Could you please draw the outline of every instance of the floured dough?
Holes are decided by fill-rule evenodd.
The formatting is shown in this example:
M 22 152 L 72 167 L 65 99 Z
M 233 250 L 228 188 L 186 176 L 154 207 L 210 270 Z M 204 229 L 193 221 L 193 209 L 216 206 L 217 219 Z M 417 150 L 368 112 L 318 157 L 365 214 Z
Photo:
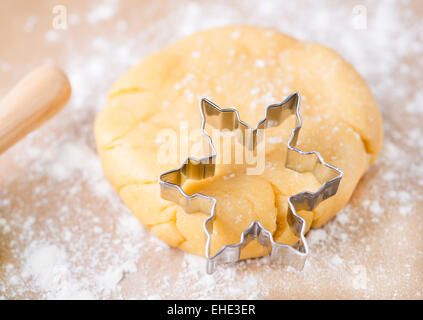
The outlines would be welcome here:
M 382 118 L 375 101 L 365 82 L 352 67 L 335 52 L 318 44 L 299 41 L 271 29 L 235 26 L 213 29 L 195 34 L 146 57 L 114 84 L 109 93 L 107 105 L 96 118 L 95 133 L 98 150 L 106 175 L 125 203 L 144 225 L 158 237 L 170 245 L 195 254 L 204 255 L 205 238 L 202 224 L 207 215 L 202 213 L 188 214 L 175 204 L 160 198 L 158 176 L 165 171 L 177 168 L 190 151 L 179 153 L 177 163 L 160 164 L 156 155 L 163 142 L 157 137 L 162 129 L 172 129 L 179 133 L 181 120 L 186 120 L 189 130 L 200 129 L 199 99 L 205 96 L 223 108 L 236 107 L 240 113 L 241 119 L 253 126 L 264 117 L 264 111 L 267 105 L 281 102 L 289 94 L 298 91 L 302 96 L 301 113 L 303 121 L 298 146 L 303 151 L 318 150 L 327 162 L 343 170 L 344 175 L 337 195 L 323 202 L 312 212 L 299 212 L 305 218 L 308 228 L 322 226 L 347 204 L 359 180 L 381 151 L 383 140 Z M 291 195 L 306 190 L 315 191 L 320 185 L 310 173 L 301 174 L 285 168 L 282 161 L 291 127 L 287 123 L 279 133 L 283 141 L 269 139 L 266 149 L 266 169 L 262 175 L 247 175 L 239 167 L 218 165 L 216 176 L 205 181 L 188 183 L 184 189 L 189 193 L 199 192 L 218 198 L 217 214 L 212 237 L 212 254 L 226 244 L 239 242 L 240 233 L 256 218 L 272 232 L 276 241 L 292 244 L 297 240 L 288 228 L 285 219 L 287 212 L 287 198 Z M 261 256 L 267 252 L 253 241 L 243 251 L 243 258 Z

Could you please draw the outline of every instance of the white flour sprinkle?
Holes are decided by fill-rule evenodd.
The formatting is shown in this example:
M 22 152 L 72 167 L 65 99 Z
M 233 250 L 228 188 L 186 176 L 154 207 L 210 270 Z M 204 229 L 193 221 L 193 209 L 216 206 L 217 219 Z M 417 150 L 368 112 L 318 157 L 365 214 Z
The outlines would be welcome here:
M 52 43 L 58 41 L 60 36 L 59 32 L 54 30 L 50 30 L 46 33 L 45 37 L 46 41 Z
M 266 61 L 264 60 L 259 59 L 255 61 L 255 65 L 260 68 L 264 68 L 266 65 Z
M 308 237 L 309 243 L 313 246 L 321 242 L 323 242 L 328 239 L 326 238 L 328 237 L 327 232 L 323 229 L 317 229 L 312 231 Z
M 0 65 L 0 70 L 3 72 L 7 72 L 11 70 L 11 65 L 9 63 L 5 62 L 1 62 Z
M 86 44 L 70 38 L 68 55 L 64 66 L 70 77 L 73 89 L 72 100 L 65 110 L 52 121 L 19 144 L 8 154 L 17 168 L 25 174 L 25 178 L 17 176 L 5 182 L 0 192 L 0 245 L 7 252 L 6 263 L 0 266 L 0 298 L 15 298 L 32 297 L 53 299 L 70 298 L 148 298 L 153 299 L 176 298 L 233 298 L 302 297 L 300 285 L 305 285 L 310 296 L 321 298 L 317 289 L 323 285 L 337 284 L 332 293 L 342 297 L 341 284 L 351 277 L 350 266 L 369 264 L 368 277 L 380 274 L 382 292 L 371 286 L 360 296 L 367 297 L 393 297 L 396 293 L 391 289 L 405 287 L 414 298 L 422 295 L 421 289 L 408 289 L 400 277 L 387 276 L 386 267 L 374 256 L 380 233 L 387 231 L 391 237 L 406 237 L 407 222 L 421 232 L 422 221 L 421 210 L 423 179 L 423 152 L 412 158 L 410 152 L 422 147 L 423 84 L 421 76 L 423 65 L 407 65 L 404 61 L 422 56 L 422 23 L 416 23 L 412 29 L 408 25 L 412 11 L 400 17 L 400 2 L 382 1 L 369 3 L 367 30 L 356 30 L 348 21 L 353 9 L 346 5 L 333 6 L 331 1 L 307 2 L 272 1 L 242 1 L 243 9 L 256 14 L 247 16 L 234 4 L 224 4 L 218 1 L 190 2 L 174 7 L 138 31 L 135 38 L 124 36 L 134 25 L 119 16 L 120 1 L 105 1 L 82 13 L 70 13 L 68 20 L 71 26 L 87 21 L 95 28 L 115 18 L 114 32 L 106 35 L 93 32 Z M 385 116 L 386 142 L 382 157 L 360 185 L 350 204 L 323 228 L 309 231 L 308 238 L 312 254 L 302 273 L 268 264 L 268 258 L 244 261 L 233 266 L 222 267 L 213 275 L 206 275 L 204 259 L 172 249 L 145 230 L 121 202 L 113 189 L 104 178 L 92 138 L 92 123 L 97 112 L 104 106 L 106 93 L 113 81 L 142 57 L 185 35 L 214 26 L 240 23 L 273 27 L 301 39 L 319 42 L 335 49 L 356 67 L 369 84 Z M 50 46 L 63 45 L 60 32 L 52 30 L 43 35 L 43 40 Z M 23 32 L 34 32 L 39 24 L 37 16 L 29 16 L 21 26 Z M 272 102 L 277 97 L 262 95 L 252 105 L 252 109 Z M 195 79 L 186 74 L 175 89 L 181 90 Z M 353 259 L 344 258 L 343 252 L 350 252 L 357 243 L 362 246 Z M 423 255 L 422 250 L 416 250 L 414 257 L 407 259 L 412 268 Z M 21 185 L 23 180 L 40 186 L 29 190 L 16 184 L 15 178 Z M 0 71 L 7 72 L 14 68 L 6 61 L 0 61 Z M 155 264 L 154 255 L 170 257 L 161 265 Z M 398 241 L 392 240 L 395 246 L 414 244 L 413 240 Z M 279 281 L 281 292 L 272 292 L 273 285 Z M 268 61 L 256 60 L 256 67 L 264 67 Z M 250 94 L 259 95 L 262 88 L 258 85 Z M 411 128 L 404 133 L 396 129 L 406 125 Z M 408 78 L 414 79 L 414 87 L 405 84 Z M 177 268 L 178 272 L 172 277 L 167 270 Z M 233 38 L 238 39 L 243 35 L 234 31 Z M 300 5 L 309 7 L 297 14 Z M 283 94 L 287 95 L 292 91 L 287 87 Z M 408 181 L 416 181 L 416 186 L 410 186 Z M 152 1 L 150 10 L 157 9 Z M 55 201 L 47 202 L 46 195 Z M 216 91 L 225 90 L 217 85 Z M 199 58 L 195 51 L 192 58 Z
M 253 95 L 255 95 L 259 93 L 260 92 L 260 88 L 254 88 L 249 92 Z
M 112 19 L 115 15 L 118 8 L 119 2 L 114 0 L 110 0 L 96 6 L 87 16 L 87 21 L 90 23 L 95 24 L 99 22 Z
M 29 16 L 26 21 L 24 25 L 24 31 L 29 33 L 33 31 L 35 26 L 38 22 L 38 17 L 34 16 Z

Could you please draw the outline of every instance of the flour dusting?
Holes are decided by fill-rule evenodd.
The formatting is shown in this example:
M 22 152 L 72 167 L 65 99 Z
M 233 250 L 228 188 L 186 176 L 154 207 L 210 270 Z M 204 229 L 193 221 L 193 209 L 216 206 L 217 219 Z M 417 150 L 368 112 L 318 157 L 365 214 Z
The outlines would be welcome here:
M 1 157 L 13 163 L 15 175 L 6 177 L 0 190 L 0 246 L 2 253 L 0 268 L 0 298 L 82 299 L 133 298 L 158 299 L 176 298 L 259 299 L 272 297 L 299 298 L 304 296 L 318 298 L 338 297 L 421 298 L 421 264 L 423 260 L 423 249 L 421 245 L 423 192 L 423 80 L 421 76 L 423 69 L 423 23 L 411 10 L 412 1 L 364 1 L 367 12 L 366 24 L 359 28 L 353 23 L 354 7 L 344 3 L 329 1 L 235 1 L 230 4 L 224 1 L 184 2 L 169 2 L 164 11 L 155 0 L 144 4 L 136 18 L 148 21 L 140 29 L 133 18 L 122 16 L 123 1 L 102 1 L 82 12 L 69 12 L 69 27 L 67 31 L 48 30 L 39 37 L 52 48 L 63 45 L 66 51 L 64 67 L 71 80 L 73 95 L 69 105 L 55 118 Z M 203 29 L 227 24 L 247 24 L 273 27 L 300 39 L 319 42 L 336 50 L 355 66 L 368 83 L 382 110 L 385 127 L 385 146 L 381 157 L 364 177 L 347 207 L 321 229 L 311 230 L 308 235 L 311 253 L 303 272 L 271 264 L 268 258 L 249 260 L 219 268 L 213 275 L 206 275 L 204 259 L 170 248 L 145 229 L 121 202 L 117 194 L 103 176 L 92 133 L 94 117 L 105 104 L 107 91 L 115 80 L 142 57 L 184 36 Z M 41 23 L 39 17 L 34 13 L 22 20 L 22 32 L 29 34 L 36 33 Z M 274 102 L 258 85 L 250 94 L 258 97 L 250 108 L 255 109 Z M 84 25 L 87 41 L 71 36 L 74 29 Z M 0 72 L 7 73 L 15 67 L 7 61 L 0 60 Z M 100 30 L 112 21 L 114 25 L 106 35 Z M 181 84 L 196 80 L 185 74 L 181 79 Z M 266 66 L 267 61 L 257 60 L 254 67 L 260 68 Z M 403 249 L 412 247 L 414 255 L 407 255 Z M 381 244 L 380 239 L 389 237 L 391 242 Z M 192 52 L 192 59 L 199 58 L 199 52 Z M 388 266 L 384 261 L 396 261 Z M 235 31 L 234 40 L 241 35 Z

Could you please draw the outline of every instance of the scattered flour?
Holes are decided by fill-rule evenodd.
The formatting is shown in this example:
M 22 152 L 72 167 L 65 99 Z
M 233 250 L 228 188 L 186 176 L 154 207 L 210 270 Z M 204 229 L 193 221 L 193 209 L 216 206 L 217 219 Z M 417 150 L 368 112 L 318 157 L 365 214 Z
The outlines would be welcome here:
M 264 60 L 256 60 L 255 63 L 256 66 L 260 68 L 264 68 L 266 65 L 266 61 Z
M 87 17 L 87 21 L 90 23 L 95 24 L 105 20 L 109 20 L 113 18 L 115 15 L 119 5 L 119 1 L 111 0 L 109 0 L 96 6 L 88 13 Z
M 327 240 L 328 235 L 326 231 L 323 229 L 315 229 L 317 230 L 313 230 L 307 238 L 311 246 L 314 246 L 321 242 L 323 242 L 326 240 Z
M 94 28 L 115 18 L 114 31 L 106 36 L 92 33 L 88 43 L 81 43 L 76 39 L 67 39 L 69 50 L 64 67 L 69 75 L 73 89 L 72 100 L 65 110 L 52 121 L 20 143 L 6 155 L 25 176 L 9 177 L 0 190 L 0 248 L 5 251 L 0 269 L 0 298 L 88 299 L 131 298 L 165 299 L 170 298 L 256 298 L 277 297 L 302 298 L 305 289 L 310 296 L 320 298 L 319 287 L 334 284 L 331 294 L 345 298 L 343 275 L 350 278 L 352 265 L 369 264 L 368 276 L 380 275 L 379 290 L 371 281 L 366 291 L 359 296 L 390 298 L 399 296 L 397 288 L 408 290 L 401 296 L 421 297 L 422 290 L 411 285 L 404 275 L 416 272 L 415 266 L 423 257 L 422 249 L 417 247 L 412 257 L 407 257 L 408 266 L 395 265 L 397 277 L 387 276 L 387 267 L 375 249 L 383 232 L 390 234 L 394 247 L 383 253 L 392 259 L 403 259 L 402 245 L 415 245 L 402 230 L 412 228 L 420 235 L 422 226 L 423 151 L 422 147 L 423 81 L 421 77 L 423 63 L 410 65 L 405 62 L 422 56 L 422 22 L 416 22 L 412 27 L 407 21 L 418 20 L 407 6 L 408 1 L 378 1 L 366 3 L 368 15 L 366 29 L 355 29 L 348 20 L 354 9 L 347 4 L 334 4 L 330 1 L 245 1 L 229 4 L 218 1 L 190 2 L 162 11 L 160 17 L 150 22 L 134 37 L 124 37 L 134 24 L 119 17 L 120 2 L 112 0 L 96 4 L 85 13 L 70 13 L 68 21 L 71 25 L 79 25 L 86 21 Z M 385 118 L 386 142 L 382 156 L 361 183 L 350 204 L 323 228 L 309 231 L 308 238 L 312 253 L 303 272 L 271 265 L 268 258 L 249 260 L 220 268 L 212 275 L 206 275 L 204 259 L 172 249 L 145 230 L 121 202 L 103 176 L 92 135 L 92 120 L 105 103 L 105 93 L 116 78 L 145 55 L 185 35 L 214 26 L 240 23 L 275 27 L 298 38 L 320 42 L 337 50 L 355 66 L 367 81 L 380 105 Z M 275 97 L 266 96 L 266 90 L 259 85 L 250 93 L 258 97 L 252 108 L 274 102 Z M 37 16 L 29 16 L 21 27 L 24 33 L 32 33 L 39 24 Z M 44 40 L 51 46 L 62 45 L 59 32 L 52 30 L 44 34 Z M 6 61 L 0 61 L 0 71 L 7 72 L 14 68 Z M 187 74 L 175 91 L 194 80 Z M 152 256 L 168 257 L 159 266 Z M 146 14 L 159 8 L 153 0 Z M 21 185 L 24 180 L 34 187 L 29 190 Z M 359 248 L 347 259 L 344 254 L 351 252 L 358 244 Z M 256 67 L 263 67 L 267 61 L 257 60 Z M 176 275 L 169 275 L 169 269 L 177 269 Z M 240 38 L 240 32 L 234 32 L 233 39 Z M 410 79 L 416 84 L 411 87 L 405 79 Z M 397 130 L 406 125 L 410 130 Z M 255 12 L 247 16 L 242 12 Z
M 24 31 L 27 32 L 31 32 L 35 29 L 34 28 L 38 22 L 39 21 L 38 17 L 34 16 L 29 16 L 26 20 L 26 21 L 24 25 Z
M 51 43 L 55 42 L 59 40 L 60 36 L 59 32 L 54 30 L 50 30 L 46 33 L 45 37 L 46 41 Z

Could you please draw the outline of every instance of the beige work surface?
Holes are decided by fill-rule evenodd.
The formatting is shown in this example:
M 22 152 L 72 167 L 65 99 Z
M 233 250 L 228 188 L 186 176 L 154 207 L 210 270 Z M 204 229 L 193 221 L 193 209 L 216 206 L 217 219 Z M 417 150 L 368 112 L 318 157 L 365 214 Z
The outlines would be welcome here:
M 2 0 L 0 4 L 0 97 L 20 78 L 40 63 L 56 63 L 68 72 L 73 88 L 73 96 L 67 107 L 57 117 L 0 156 L 0 298 L 10 299 L 97 298 L 153 299 L 220 298 L 296 299 L 301 298 L 401 298 L 421 299 L 423 292 L 423 54 L 423 6 L 421 1 L 363 1 L 360 7 L 356 1 L 190 1 L 28 1 Z M 122 203 L 103 176 L 93 137 L 93 120 L 104 104 L 106 92 L 113 82 L 145 55 L 197 30 L 228 24 L 245 24 L 274 27 L 299 39 L 319 42 L 336 50 L 355 66 L 369 84 L 382 110 L 385 128 L 385 145 L 381 157 L 360 182 L 348 206 L 323 228 L 311 231 L 308 236 L 311 254 L 302 272 L 270 264 L 265 258 L 220 267 L 214 275 L 206 275 L 204 260 L 168 247 L 143 228 Z M 67 30 L 53 29 L 54 17 L 66 8 Z

